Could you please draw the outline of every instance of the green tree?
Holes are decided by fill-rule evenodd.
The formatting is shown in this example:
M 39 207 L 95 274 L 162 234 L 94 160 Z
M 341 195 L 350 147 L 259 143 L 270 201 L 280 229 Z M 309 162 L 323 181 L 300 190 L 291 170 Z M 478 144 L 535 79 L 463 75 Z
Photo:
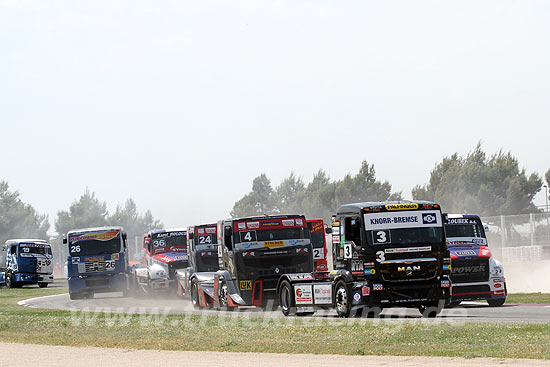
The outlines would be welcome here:
M 275 204 L 279 213 L 299 213 L 303 212 L 301 200 L 305 187 L 303 180 L 292 173 L 284 179 L 274 192 L 274 198 Z
M 413 198 L 435 201 L 439 203 L 445 211 L 459 213 L 470 212 L 485 216 L 528 213 L 537 211 L 532 199 L 541 188 L 542 182 L 540 176 L 534 173 L 528 177 L 524 169 L 520 169 L 518 160 L 509 153 L 499 152 L 489 157 L 483 151 L 479 142 L 475 149 L 464 158 L 456 153 L 449 157 L 445 157 L 431 172 L 429 183 L 422 186 L 417 186 L 412 190 Z
M 152 214 L 148 209 L 144 214 L 140 214 L 137 210 L 137 206 L 133 199 L 129 198 L 124 205 L 117 205 L 115 212 L 111 215 L 107 217 L 107 223 L 110 225 L 119 225 L 123 227 L 127 233 L 129 239 L 132 241 L 136 236 L 141 237 L 141 235 L 151 230 L 163 228 L 163 224 L 152 216 Z
M 24 203 L 20 198 L 19 192 L 9 190 L 9 184 L 5 181 L 0 181 L 0 243 L 3 244 L 7 239 L 20 238 L 35 238 L 48 240 L 47 232 L 50 226 L 47 216 L 38 214 L 34 208 L 29 204 Z
M 57 214 L 57 219 L 55 223 L 55 228 L 58 234 L 61 236 L 65 235 L 69 230 L 83 228 L 102 226 L 106 226 L 108 213 L 106 203 L 99 200 L 94 193 L 86 189 L 85 193 L 77 200 L 72 203 L 68 211 L 59 211 Z
M 241 217 L 262 214 L 271 214 L 275 212 L 275 207 L 273 203 L 274 199 L 273 196 L 274 192 L 272 187 L 270 181 L 264 173 L 253 180 L 252 191 L 234 204 L 233 209 L 230 214 L 233 217 Z

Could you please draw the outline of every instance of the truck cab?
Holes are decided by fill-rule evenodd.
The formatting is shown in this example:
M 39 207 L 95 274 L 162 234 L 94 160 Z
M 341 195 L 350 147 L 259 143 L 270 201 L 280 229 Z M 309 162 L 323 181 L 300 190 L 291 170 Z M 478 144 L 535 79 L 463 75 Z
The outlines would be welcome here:
M 186 269 L 177 270 L 176 275 L 178 286 L 178 295 L 182 297 L 190 294 L 190 289 L 191 285 L 190 280 L 193 273 L 209 273 L 216 272 L 219 267 L 218 257 L 217 228 L 217 223 L 192 226 L 188 228 L 188 241 L 189 265 Z
M 306 221 L 303 215 L 280 215 L 278 216 L 261 216 L 231 219 L 219 221 L 217 225 L 219 270 L 214 273 L 195 273 L 191 281 L 191 297 L 194 305 L 202 306 L 232 307 L 243 306 L 265 306 L 266 300 L 276 298 L 276 287 L 279 279 L 284 273 L 313 272 L 312 248 Z
M 42 288 L 46 287 L 53 282 L 53 261 L 52 252 L 50 244 L 46 241 L 38 239 L 14 239 L 6 241 L 1 250 L 0 257 L 0 284 L 10 288 L 19 288 L 24 285 L 37 284 Z
M 334 268 L 330 273 L 330 280 L 323 281 L 316 279 L 316 274 L 282 278 L 278 288 L 282 311 L 286 315 L 299 308 L 322 306 L 334 306 L 339 317 L 349 317 L 353 309 L 357 316 L 365 311 L 377 313 L 384 308 L 399 306 L 417 308 L 425 317 L 434 317 L 440 312 L 444 304 L 450 297 L 450 256 L 446 246 L 441 210 L 439 204 L 422 201 L 400 201 L 398 202 L 369 202 L 341 205 L 333 219 L 333 258 Z
M 121 226 L 101 227 L 70 230 L 62 242 L 68 245 L 69 255 L 67 260 L 68 268 L 68 275 L 69 295 L 72 300 L 88 298 L 93 298 L 95 293 L 110 292 L 122 292 L 126 294 L 128 290 L 128 274 L 129 270 L 128 259 L 128 248 L 126 240 L 126 234 Z
M 176 288 L 176 270 L 188 267 L 189 261 L 188 256 L 187 233 L 187 228 L 172 229 L 154 230 L 143 235 L 143 241 L 144 263 L 133 266 L 131 272 L 132 289 L 136 292 L 146 294 L 157 291 L 169 291 Z
M 505 303 L 507 293 L 503 267 L 501 263 L 493 257 L 489 248 L 483 224 L 479 216 L 472 214 L 446 214 L 445 227 L 448 247 L 450 251 L 451 263 L 452 297 L 450 301 L 450 305 L 458 305 L 461 301 L 474 300 L 486 300 L 490 306 L 496 307 L 501 306 Z
M 314 272 L 328 272 L 328 263 L 327 258 L 328 254 L 327 250 L 326 235 L 332 233 L 332 229 L 325 226 L 324 219 L 307 219 L 307 223 L 310 234 L 313 251 Z

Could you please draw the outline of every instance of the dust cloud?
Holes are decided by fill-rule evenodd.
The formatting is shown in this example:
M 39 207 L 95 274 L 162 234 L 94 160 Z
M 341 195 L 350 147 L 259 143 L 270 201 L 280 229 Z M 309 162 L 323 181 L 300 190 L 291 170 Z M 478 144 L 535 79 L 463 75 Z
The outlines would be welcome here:
M 503 262 L 504 272 L 506 278 L 507 288 L 509 293 L 524 293 L 537 292 L 550 293 L 550 260 L 543 260 L 539 261 L 524 261 L 520 262 L 516 261 L 510 262 Z

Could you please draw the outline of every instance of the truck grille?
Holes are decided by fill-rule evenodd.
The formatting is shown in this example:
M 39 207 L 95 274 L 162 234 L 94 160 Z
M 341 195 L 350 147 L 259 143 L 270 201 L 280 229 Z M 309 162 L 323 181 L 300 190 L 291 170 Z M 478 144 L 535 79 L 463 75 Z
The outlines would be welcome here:
M 114 270 L 114 266 L 112 266 L 108 268 L 107 266 L 107 262 L 105 261 L 95 261 L 93 262 L 89 262 L 79 263 L 78 266 L 79 273 L 103 272 L 110 271 Z M 111 262 L 110 265 L 112 264 Z
M 460 283 L 477 282 L 488 281 L 489 277 L 489 259 L 485 258 L 475 258 L 473 259 L 458 259 L 452 260 L 451 267 L 452 268 L 451 279 L 453 283 Z
M 436 277 L 438 268 L 438 264 L 436 258 L 425 258 L 423 259 L 404 259 L 384 261 L 380 262 L 380 270 L 382 278 L 386 281 L 395 282 L 403 282 L 422 281 L 432 279 Z

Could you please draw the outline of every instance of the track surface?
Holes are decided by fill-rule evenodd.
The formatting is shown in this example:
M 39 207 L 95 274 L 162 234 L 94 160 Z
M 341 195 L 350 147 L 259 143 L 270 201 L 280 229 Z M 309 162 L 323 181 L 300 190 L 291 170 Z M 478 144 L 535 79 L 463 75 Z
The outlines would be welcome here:
M 43 297 L 21 301 L 20 304 L 28 307 L 75 311 L 113 312 L 117 313 L 166 314 L 222 315 L 279 318 L 284 317 L 276 307 L 271 307 L 272 311 L 265 311 L 252 307 L 242 308 L 236 311 L 228 312 L 222 312 L 211 309 L 196 310 L 187 299 L 157 297 L 153 299 L 135 298 L 129 297 L 123 298 L 120 293 L 107 293 L 103 294 L 96 294 L 94 299 L 72 301 L 67 294 Z M 550 323 L 550 305 L 507 304 L 501 307 L 489 307 L 485 302 L 466 302 L 457 307 L 443 310 L 440 316 L 434 319 L 422 319 L 434 322 L 514 322 Z M 415 309 L 393 308 L 383 310 L 380 319 L 393 322 L 408 320 L 420 319 L 422 315 Z M 313 317 L 323 317 L 329 319 L 336 319 L 336 313 L 332 310 L 318 310 Z M 63 287 L 63 282 L 56 282 L 53 287 Z

